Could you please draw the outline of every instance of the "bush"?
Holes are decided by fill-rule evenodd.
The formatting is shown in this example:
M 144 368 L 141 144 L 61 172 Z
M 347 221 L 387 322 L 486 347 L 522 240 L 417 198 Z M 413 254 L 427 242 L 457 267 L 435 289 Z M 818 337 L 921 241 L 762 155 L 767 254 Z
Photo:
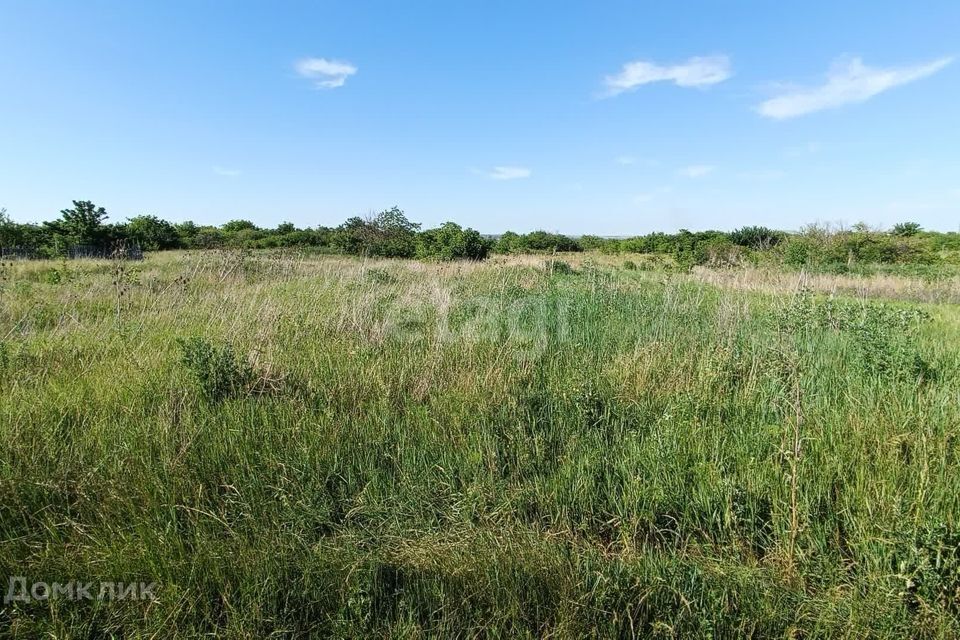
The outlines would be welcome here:
M 520 235 L 513 232 L 506 232 L 499 237 L 494 245 L 494 250 L 500 253 L 531 253 L 554 252 L 579 252 L 584 249 L 579 242 L 565 235 L 538 230 L 524 235 Z
M 475 229 L 465 229 L 452 222 L 448 222 L 438 228 L 425 231 L 419 234 L 417 238 L 416 256 L 421 259 L 448 260 L 466 259 L 473 260 L 483 260 L 488 256 L 490 245 Z
M 917 235 L 922 229 L 920 224 L 913 222 L 902 222 L 894 225 L 891 231 L 892 235 L 903 237 L 911 237 Z
M 396 207 L 380 212 L 376 217 L 367 220 L 357 217 L 350 218 L 334 231 L 332 241 L 335 248 L 346 254 L 383 257 L 412 258 L 416 253 L 416 236 L 420 225 L 408 220 L 402 210 Z
M 576 273 L 574 269 L 566 262 L 560 260 L 552 259 L 544 262 L 544 267 L 549 274 L 556 275 L 571 275 Z
M 254 378 L 252 369 L 248 364 L 237 357 L 232 347 L 227 344 L 216 344 L 202 337 L 196 336 L 178 340 L 181 353 L 181 363 L 189 370 L 204 396 L 213 401 L 219 401 L 242 393 L 249 388 Z
M 753 249 L 760 250 L 768 249 L 777 245 L 784 239 L 784 233 L 760 226 L 749 226 L 735 230 L 729 234 L 730 241 L 737 245 Z

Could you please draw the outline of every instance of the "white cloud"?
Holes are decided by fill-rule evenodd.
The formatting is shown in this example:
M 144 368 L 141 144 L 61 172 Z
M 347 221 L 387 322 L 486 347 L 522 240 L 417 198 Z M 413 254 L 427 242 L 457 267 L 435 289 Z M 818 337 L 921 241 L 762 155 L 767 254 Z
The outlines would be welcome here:
M 618 156 L 615 160 L 616 163 L 623 165 L 629 165 L 636 164 L 638 158 L 631 156 Z
M 848 104 L 863 102 L 889 89 L 927 77 L 941 70 L 953 61 L 953 57 L 945 57 L 928 63 L 907 67 L 873 68 L 864 65 L 860 57 L 836 60 L 828 73 L 826 83 L 815 87 L 798 87 L 788 88 L 781 94 L 765 101 L 755 108 L 761 115 L 775 119 L 787 119 L 826 109 L 836 108 Z
M 528 178 L 532 173 L 530 169 L 525 167 L 511 166 L 496 166 L 491 171 L 484 173 L 490 178 L 496 180 L 510 180 Z
M 215 174 L 226 177 L 236 177 L 240 175 L 241 171 L 236 169 L 226 168 L 218 166 L 213 166 L 212 169 Z
M 690 165 L 679 170 L 678 173 L 682 176 L 690 178 L 698 178 L 703 177 L 711 173 L 715 170 L 715 167 L 711 165 Z
M 613 96 L 652 82 L 669 81 L 681 87 L 706 87 L 723 81 L 732 76 L 729 57 L 723 55 L 701 57 L 692 57 L 682 64 L 663 66 L 649 61 L 634 61 L 625 64 L 618 74 L 605 76 L 604 81 L 608 96 Z
M 306 58 L 295 62 L 295 69 L 299 75 L 312 81 L 317 88 L 335 88 L 343 86 L 347 78 L 357 72 L 357 67 L 350 63 L 322 58 Z

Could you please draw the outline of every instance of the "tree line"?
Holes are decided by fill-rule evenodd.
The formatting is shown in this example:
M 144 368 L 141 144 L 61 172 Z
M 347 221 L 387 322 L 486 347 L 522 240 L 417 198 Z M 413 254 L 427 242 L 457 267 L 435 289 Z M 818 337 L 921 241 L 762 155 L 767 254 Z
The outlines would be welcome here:
M 960 251 L 960 234 L 925 231 L 916 222 L 899 223 L 889 230 L 874 230 L 861 223 L 850 228 L 810 225 L 798 232 L 779 231 L 760 226 L 748 226 L 732 231 L 697 231 L 659 232 L 624 238 L 609 238 L 590 235 L 575 237 L 540 230 L 522 234 L 508 231 L 498 236 L 487 236 L 449 221 L 436 228 L 421 229 L 421 224 L 412 221 L 396 206 L 366 217 L 353 216 L 334 228 L 323 226 L 301 228 L 286 221 L 273 228 L 264 228 L 242 218 L 217 226 L 197 224 L 191 221 L 173 223 L 152 215 L 138 215 L 121 222 L 109 222 L 107 210 L 89 201 L 73 201 L 72 207 L 61 210 L 58 218 L 38 224 L 14 222 L 4 209 L 0 209 L 0 247 L 9 254 L 14 249 L 22 253 L 49 258 L 67 255 L 70 248 L 78 245 L 108 248 L 129 242 L 147 251 L 182 249 L 304 247 L 322 252 L 375 257 L 416 258 L 434 260 L 484 260 L 489 254 L 577 252 L 587 250 L 609 253 L 669 254 L 679 266 L 736 264 L 763 258 L 797 266 L 812 265 L 849 264 L 853 262 L 931 264 L 942 260 L 944 253 Z

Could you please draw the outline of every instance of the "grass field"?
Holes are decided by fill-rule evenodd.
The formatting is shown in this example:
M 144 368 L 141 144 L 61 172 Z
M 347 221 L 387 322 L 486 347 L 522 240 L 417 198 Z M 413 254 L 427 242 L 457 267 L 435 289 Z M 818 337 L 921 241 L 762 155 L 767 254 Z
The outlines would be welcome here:
M 23 577 L 27 582 L 155 581 L 155 597 L 148 599 L 7 599 L 0 609 L 0 635 L 7 637 L 438 637 L 957 637 L 960 633 L 960 331 L 959 282 L 735 270 L 677 273 L 647 268 L 642 258 L 579 256 L 570 264 L 532 257 L 437 265 L 302 255 L 179 252 L 150 255 L 145 262 L 26 262 L 3 266 L 0 282 L 0 578 Z

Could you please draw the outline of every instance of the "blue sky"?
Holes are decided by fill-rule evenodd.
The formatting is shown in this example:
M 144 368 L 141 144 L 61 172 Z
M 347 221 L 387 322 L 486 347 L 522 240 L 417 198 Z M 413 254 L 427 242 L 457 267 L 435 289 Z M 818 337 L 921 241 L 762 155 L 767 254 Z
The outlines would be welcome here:
M 881 225 L 912 219 L 931 229 L 957 230 L 960 220 L 960 64 L 960 2 L 713 2 L 689 3 L 488 1 L 386 2 L 88 1 L 0 0 L 0 203 L 17 221 L 51 219 L 73 199 L 90 199 L 106 207 L 115 221 L 141 213 L 214 224 L 242 217 L 270 227 L 286 219 L 301 225 L 336 225 L 347 217 L 398 205 L 427 227 L 450 219 L 486 232 L 537 229 L 614 235 L 761 224 L 790 229 L 818 220 Z

